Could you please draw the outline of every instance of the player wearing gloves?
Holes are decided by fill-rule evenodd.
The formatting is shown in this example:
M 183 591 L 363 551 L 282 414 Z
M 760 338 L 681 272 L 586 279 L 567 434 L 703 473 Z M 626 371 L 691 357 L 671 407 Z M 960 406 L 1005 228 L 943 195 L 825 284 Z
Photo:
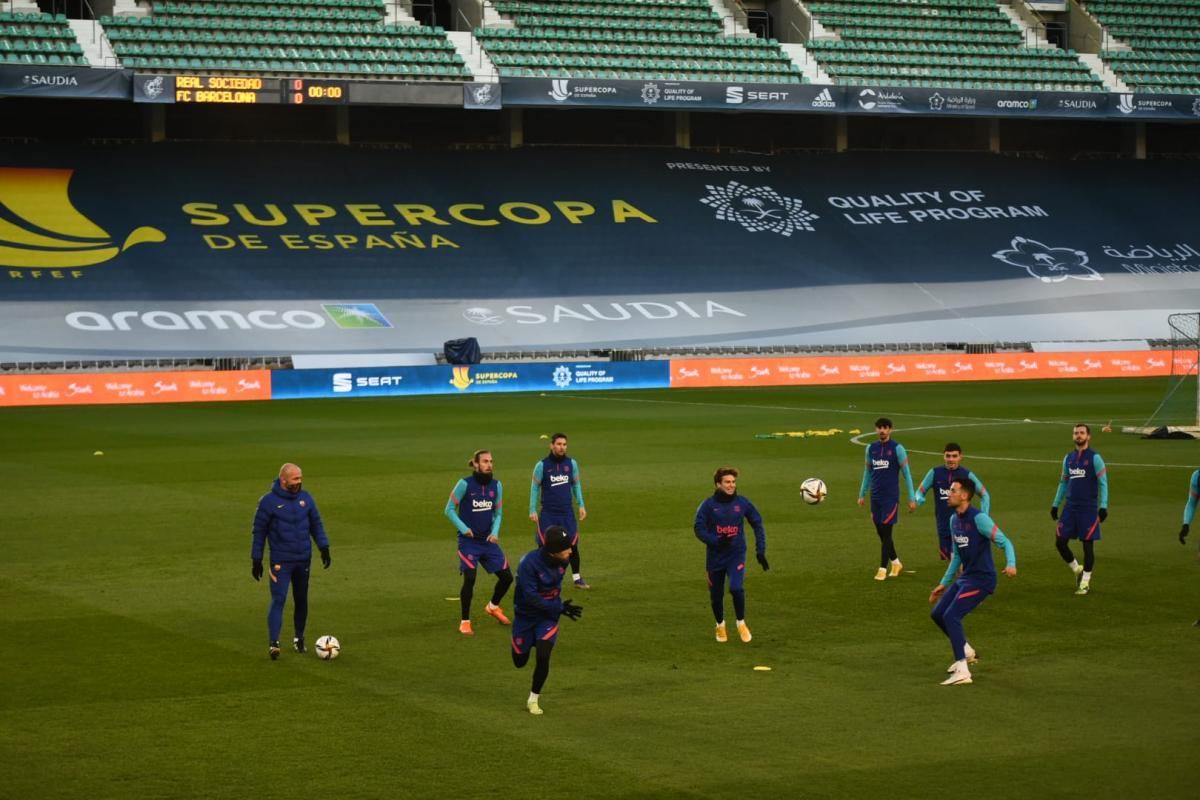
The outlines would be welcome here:
M 963 627 L 963 618 L 995 591 L 997 576 L 991 550 L 992 543 L 1004 549 L 1006 556 L 1005 574 L 1010 577 L 1017 575 L 1015 550 L 1009 540 L 987 514 L 969 505 L 974 493 L 974 485 L 965 479 L 953 481 L 947 503 L 954 511 L 950 521 L 954 548 L 950 563 L 941 581 L 930 593 L 929 602 L 934 605 L 931 615 L 934 622 L 950 640 L 955 660 L 947 670 L 950 674 L 941 685 L 969 684 L 973 680 L 967 663 L 975 660 L 975 652 L 967 641 Z
M 522 557 L 518 567 L 515 595 L 515 616 L 512 629 L 512 657 L 515 668 L 523 668 L 528 662 L 532 651 L 536 648 L 537 656 L 526 710 L 533 715 L 544 714 L 538 701 L 550 670 L 550 658 L 558 636 L 560 614 L 576 621 L 582 616 L 583 607 L 561 599 L 561 585 L 571 553 L 571 536 L 562 526 L 551 526 L 542 531 L 543 545 Z
M 1190 524 L 1194 517 L 1197 501 L 1200 497 L 1200 470 L 1196 470 L 1192 474 L 1189 487 L 1189 497 L 1183 513 L 1183 523 L 1178 535 L 1181 545 L 1186 543 L 1190 528 Z M 1200 618 L 1193 622 L 1195 626 L 1200 627 Z
M 695 515 L 694 530 L 696 537 L 707 545 L 706 563 L 707 577 L 713 614 L 716 621 L 715 637 L 718 642 L 727 642 L 723 595 L 726 578 L 729 582 L 729 592 L 733 599 L 738 634 L 743 642 L 751 642 L 752 636 L 745 620 L 745 604 L 744 581 L 747 548 L 744 532 L 744 523 L 748 520 L 756 536 L 756 559 L 764 571 L 770 570 L 766 555 L 766 540 L 761 515 L 748 499 L 737 494 L 736 487 L 738 471 L 731 467 L 720 467 L 714 474 L 715 493 L 700 504 Z
M 1200 497 L 1200 470 L 1196 470 L 1192 474 L 1189 487 L 1189 497 L 1184 509 L 1182 526 L 1178 535 L 1181 544 L 1185 544 L 1190 531 L 1190 524 L 1194 517 L 1197 501 Z
M 1060 555 L 1075 575 L 1078 582 L 1076 595 L 1088 595 L 1095 560 L 1094 545 L 1101 537 L 1100 525 L 1108 516 L 1108 484 L 1107 469 L 1100 454 L 1090 448 L 1090 426 L 1081 423 L 1073 427 L 1074 450 L 1064 457 L 1059 486 L 1050 510 L 1050 517 L 1056 521 L 1056 545 Z M 1069 546 L 1069 539 L 1077 538 L 1083 543 L 1084 565 L 1078 563 Z M 1059 507 L 1065 496 L 1066 503 L 1060 520 Z
M 257 582 L 263 577 L 264 546 L 269 542 L 271 568 L 269 572 L 271 603 L 268 614 L 269 656 L 273 660 L 280 656 L 279 638 L 289 586 L 292 590 L 294 606 L 294 632 L 293 647 L 298 654 L 306 652 L 304 636 L 308 612 L 308 591 L 313 539 L 317 542 L 323 566 L 326 570 L 331 564 L 330 547 L 318 509 L 311 495 L 302 489 L 302 472 L 299 466 L 288 463 L 283 465 L 269 492 L 260 498 L 256 511 L 252 531 L 252 576 Z

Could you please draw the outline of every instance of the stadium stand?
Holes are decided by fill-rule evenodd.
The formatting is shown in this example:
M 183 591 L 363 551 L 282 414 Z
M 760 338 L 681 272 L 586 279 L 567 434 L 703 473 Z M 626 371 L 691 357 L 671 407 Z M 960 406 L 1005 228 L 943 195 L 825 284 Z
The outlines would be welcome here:
M 0 12 L 0 63 L 19 64 L 86 66 L 88 62 L 65 15 L 45 13 Z
M 384 23 L 385 11 L 382 0 L 237 0 L 154 2 L 152 17 L 102 17 L 101 23 L 123 67 L 155 72 L 203 71 L 207 73 L 242 73 L 446 81 L 468 80 L 473 76 L 441 27 Z
M 499 0 L 493 4 L 496 11 L 510 16 L 516 28 L 477 28 L 474 32 L 502 77 L 555 77 L 803 83 L 801 69 L 780 49 L 778 41 L 750 36 L 725 36 L 720 17 L 706 0 L 610 0 L 603 2 Z
M 1110 68 L 1134 91 L 1200 94 L 1200 0 L 1089 0 L 1084 6 L 1106 30 L 1109 44 L 1101 55 Z
M 813 39 L 804 44 L 836 83 L 871 85 L 1017 90 L 1103 91 L 1103 82 L 1070 50 L 1048 47 L 1029 47 L 1020 29 L 991 0 L 926 0 L 916 3 L 899 0 L 840 0 L 807 4 L 815 19 L 841 38 Z

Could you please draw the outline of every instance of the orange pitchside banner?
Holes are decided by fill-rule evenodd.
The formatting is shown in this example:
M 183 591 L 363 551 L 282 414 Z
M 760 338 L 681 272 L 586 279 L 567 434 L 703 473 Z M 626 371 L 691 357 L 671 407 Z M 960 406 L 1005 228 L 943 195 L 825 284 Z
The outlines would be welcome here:
M 217 371 L 39 374 L 0 377 L 0 406 L 29 406 L 119 404 L 259 400 L 269 400 L 271 396 L 270 372 L 266 370 L 246 371 Z
M 715 358 L 671 359 L 671 388 L 735 386 L 819 385 L 1073 378 L 1152 377 L 1171 375 L 1171 353 L 1159 351 L 1104 351 L 1094 352 L 971 354 L 936 353 L 930 354 L 748 358 Z M 1175 374 L 1193 370 L 1195 358 L 1175 355 Z

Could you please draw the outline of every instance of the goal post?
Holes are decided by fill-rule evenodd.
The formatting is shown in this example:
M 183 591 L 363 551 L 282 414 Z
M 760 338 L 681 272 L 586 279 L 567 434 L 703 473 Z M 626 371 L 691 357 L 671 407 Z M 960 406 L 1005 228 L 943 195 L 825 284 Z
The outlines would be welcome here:
M 1167 318 L 1170 335 L 1170 365 L 1168 382 L 1163 397 L 1152 414 L 1140 428 L 1125 430 L 1145 434 L 1164 427 L 1195 433 L 1200 431 L 1200 375 L 1197 370 L 1200 363 L 1200 312 L 1170 314 Z

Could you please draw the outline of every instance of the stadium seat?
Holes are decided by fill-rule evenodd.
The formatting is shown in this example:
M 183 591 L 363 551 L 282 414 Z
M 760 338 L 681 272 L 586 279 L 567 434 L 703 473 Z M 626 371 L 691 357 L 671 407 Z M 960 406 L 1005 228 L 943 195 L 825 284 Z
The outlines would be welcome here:
M 215 72 L 301 72 L 305 74 L 339 76 L 355 73 L 397 78 L 405 74 L 397 68 L 401 61 L 412 61 L 432 68 L 413 72 L 428 80 L 459 81 L 473 77 L 442 28 L 417 25 L 385 25 L 383 0 L 182 0 L 152 3 L 153 17 L 141 18 L 102 17 L 101 23 L 118 58 L 124 63 L 127 58 L 141 59 L 137 68 L 169 72 L 174 69 L 159 52 L 143 52 L 134 45 L 143 33 L 153 40 L 193 45 L 220 44 L 230 50 L 208 56 L 210 64 L 201 68 Z M 433 65 L 445 65 L 448 69 L 434 70 Z M 234 58 L 236 52 L 248 58 Z

